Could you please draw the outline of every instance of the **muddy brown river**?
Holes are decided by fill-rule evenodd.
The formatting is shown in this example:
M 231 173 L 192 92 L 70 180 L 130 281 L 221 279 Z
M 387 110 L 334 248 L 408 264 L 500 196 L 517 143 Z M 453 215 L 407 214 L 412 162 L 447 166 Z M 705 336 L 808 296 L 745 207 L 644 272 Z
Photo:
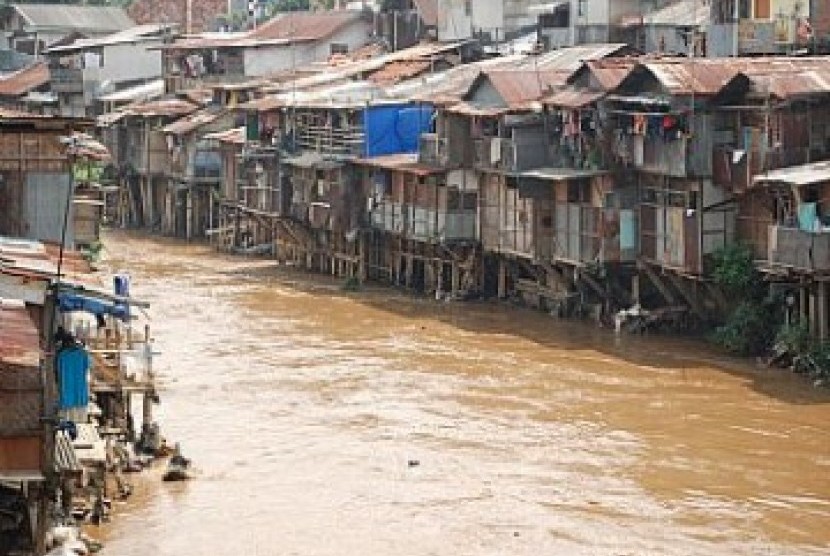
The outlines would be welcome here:
M 108 235 L 106 256 L 113 269 L 130 268 L 133 295 L 152 302 L 152 326 L 161 355 L 156 362 L 163 386 L 159 416 L 169 439 L 178 440 L 199 469 L 195 481 L 168 485 L 151 479 L 129 503 L 118 506 L 119 517 L 104 531 L 106 556 L 296 555 L 300 556 L 555 555 L 822 555 L 830 554 L 830 394 L 812 388 L 804 379 L 726 359 L 692 342 L 654 338 L 618 337 L 594 327 L 502 305 L 438 303 L 379 288 L 344 294 L 338 282 L 282 269 L 268 261 L 218 255 L 207 247 L 120 233 Z

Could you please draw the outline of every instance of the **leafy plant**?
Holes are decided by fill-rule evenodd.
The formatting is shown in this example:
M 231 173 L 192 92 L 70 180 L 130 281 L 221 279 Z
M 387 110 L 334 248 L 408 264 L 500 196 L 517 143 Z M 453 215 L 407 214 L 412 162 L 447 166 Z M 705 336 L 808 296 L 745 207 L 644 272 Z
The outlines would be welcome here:
M 712 256 L 713 268 L 711 274 L 715 283 L 731 294 L 738 294 L 741 298 L 754 297 L 760 293 L 761 277 L 755 266 L 754 257 L 750 248 L 740 243 L 732 243 L 718 249 Z
M 712 341 L 734 354 L 744 356 L 752 356 L 764 353 L 769 347 L 775 337 L 775 331 L 774 327 L 776 308 L 774 304 L 766 301 L 759 302 L 746 299 L 737 306 L 725 324 L 715 329 L 711 336 Z

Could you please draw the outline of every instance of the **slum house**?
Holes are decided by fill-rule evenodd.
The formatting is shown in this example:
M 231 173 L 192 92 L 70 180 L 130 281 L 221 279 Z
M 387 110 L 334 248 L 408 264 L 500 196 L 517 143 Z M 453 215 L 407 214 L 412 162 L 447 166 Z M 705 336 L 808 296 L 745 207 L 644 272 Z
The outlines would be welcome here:
M 485 290 L 504 295 L 508 294 L 508 274 L 535 276 L 538 271 L 533 264 L 538 258 L 537 250 L 552 241 L 551 219 L 547 213 L 553 210 L 552 197 L 536 199 L 520 195 L 518 177 L 525 171 L 547 166 L 550 143 L 540 100 L 565 84 L 570 76 L 580 67 L 582 59 L 600 58 L 625 51 L 623 45 L 599 45 L 565 49 L 538 57 L 529 57 L 509 69 L 496 68 L 484 71 L 472 84 L 460 103 L 439 110 L 436 125 L 438 132 L 437 150 L 440 162 L 441 148 L 455 155 L 462 167 L 474 169 L 479 177 L 479 236 L 485 256 Z M 513 266 L 513 272 L 508 273 L 508 266 Z
M 22 303 L 0 298 L 0 507 L 9 520 L 0 531 L 0 550 L 5 554 L 16 552 L 32 554 L 44 548 L 36 544 L 47 517 L 45 501 L 43 496 L 47 443 L 46 432 L 40 416 L 44 415 L 44 388 L 40 362 L 40 339 L 35 324 Z
M 425 164 L 417 154 L 392 154 L 357 160 L 356 164 L 363 167 L 362 182 L 373 233 L 366 254 L 367 271 L 370 277 L 412 288 L 427 293 L 448 293 L 453 296 L 476 290 L 477 220 L 477 178 L 470 170 Z
M 530 302 L 566 315 L 595 302 L 617 305 L 627 303 L 627 290 L 637 252 L 637 187 L 624 173 L 615 172 L 610 162 L 609 137 L 611 130 L 603 126 L 598 101 L 618 86 L 637 63 L 633 58 L 608 58 L 588 62 L 568 79 L 569 85 L 542 99 L 547 166 L 519 173 L 515 178 L 519 198 L 532 201 L 534 240 L 531 260 L 534 272 L 515 276 L 502 265 L 499 286 L 503 296 L 511 280 Z
M 223 179 L 222 157 L 214 142 L 204 139 L 206 135 L 233 127 L 236 121 L 233 113 L 224 106 L 213 104 L 203 109 L 171 123 L 162 128 L 167 144 L 169 166 L 166 173 L 167 188 L 161 222 L 161 229 L 163 233 L 189 239 L 206 237 L 209 230 L 213 230 L 219 221 L 219 207 L 218 198 Z
M 264 156 L 254 164 L 246 165 L 245 161 L 253 159 L 245 153 L 247 126 L 206 134 L 205 139 L 211 142 L 221 155 L 223 174 L 218 221 L 218 227 L 214 228 L 211 239 L 219 249 L 230 251 L 251 249 L 259 245 L 270 245 L 273 241 L 273 233 L 269 234 L 274 223 L 264 215 L 271 213 L 274 202 L 274 193 L 272 185 L 278 181 L 277 168 L 278 157 L 275 148 L 270 151 L 270 156 Z
M 711 22 L 708 33 L 708 54 L 712 57 L 759 55 L 791 54 L 800 49 L 806 49 L 816 46 L 812 22 L 813 15 L 820 16 L 826 12 L 826 3 L 822 0 L 710 0 Z M 827 25 L 823 19 L 816 17 L 816 23 Z M 827 33 L 827 26 L 822 30 Z
M 348 53 L 366 44 L 369 40 L 370 23 L 360 11 L 331 11 L 327 12 L 292 12 L 280 14 L 253 30 L 242 33 L 230 33 L 209 37 L 184 38 L 162 47 L 165 88 L 168 93 L 216 82 L 244 81 L 249 78 L 266 76 L 328 60 L 331 55 Z
M 791 309 L 809 324 L 812 332 L 823 338 L 828 336 L 827 297 L 823 277 L 830 263 L 824 250 L 827 186 L 826 160 L 830 159 L 830 116 L 825 108 L 830 97 L 828 63 L 824 58 L 757 59 L 744 70 L 752 79 L 752 91 L 742 100 L 724 107 L 730 117 L 723 122 L 722 132 L 729 141 L 716 146 L 715 181 L 733 192 L 738 198 L 738 234 L 741 241 L 752 248 L 761 269 L 772 282 L 792 291 L 801 300 Z
M 162 77 L 161 52 L 156 49 L 173 31 L 173 27 L 165 24 L 151 24 L 131 28 L 101 37 L 75 40 L 69 43 L 47 48 L 44 52 L 49 64 L 52 91 L 57 98 L 59 113 L 66 116 L 94 116 L 101 112 L 101 96 Z
M 346 131 L 360 128 L 360 113 L 364 108 L 357 99 L 368 101 L 375 99 L 408 99 L 408 92 L 421 88 L 414 78 L 420 76 L 429 81 L 468 55 L 466 46 L 458 43 L 447 45 L 421 45 L 391 53 L 378 55 L 377 48 L 368 48 L 331 61 L 326 71 L 262 86 L 259 90 L 270 94 L 242 106 L 246 114 L 246 141 L 240 168 L 243 178 L 238 192 L 241 203 L 232 198 L 225 200 L 219 243 L 227 248 L 266 249 L 278 235 L 284 246 L 283 253 L 296 251 L 291 245 L 300 246 L 300 251 L 311 249 L 316 240 L 307 234 L 302 224 L 307 219 L 290 220 L 294 195 L 292 174 L 311 173 L 310 168 L 279 173 L 281 155 L 294 153 L 312 144 L 329 148 L 331 157 L 340 158 L 363 155 L 360 134 L 346 137 Z M 292 130 L 295 119 L 303 125 L 303 131 L 295 135 Z M 320 99 L 330 108 L 337 108 L 328 117 Z M 315 204 L 315 214 L 325 213 L 325 207 Z M 315 118 L 322 124 L 316 126 L 311 123 Z M 403 88 L 395 93 L 390 93 L 392 88 Z M 303 176 L 297 174 L 296 178 L 305 183 Z M 315 100 L 317 108 L 310 109 Z M 403 104 L 409 100 L 395 101 Z
M 355 160 L 417 151 L 419 135 L 431 125 L 431 110 L 413 102 L 364 98 L 368 91 L 356 92 L 333 98 L 331 103 L 326 100 L 309 101 L 289 108 L 283 129 L 286 139 L 286 155 L 281 162 L 285 187 L 291 191 L 291 216 L 294 221 L 306 225 L 314 239 L 317 253 L 305 252 L 313 268 L 351 277 L 365 274 L 360 268 L 362 261 L 359 251 L 364 248 L 366 222 L 365 218 L 366 200 L 361 188 L 362 184 L 354 166 L 348 163 Z M 376 86 L 367 85 L 370 98 Z
M 167 197 L 169 164 L 169 143 L 163 130 L 166 125 L 199 109 L 199 104 L 186 99 L 173 97 L 132 104 L 119 111 L 100 117 L 98 121 L 102 129 L 101 135 L 112 156 L 115 175 L 119 178 L 121 191 L 116 212 L 119 224 L 123 226 L 135 226 L 161 230 Z
M 36 418 L 40 439 L 35 481 L 42 481 L 42 486 L 35 495 L 38 506 L 36 529 L 17 538 L 34 538 L 38 554 L 42 554 L 47 532 L 54 526 L 74 526 L 87 520 L 100 521 L 106 511 L 104 499 L 117 495 L 122 496 L 129 490 L 119 472 L 130 462 L 118 455 L 138 437 L 132 418 L 132 396 L 141 396 L 142 412 L 141 446 L 148 441 L 155 445 L 158 441 L 158 427 L 153 420 L 152 405 L 157 398 L 153 377 L 149 327 L 137 335 L 130 308 L 148 305 L 129 297 L 129 277 L 119 276 L 112 291 L 107 291 L 78 252 L 34 241 L 0 237 L 0 307 L 0 336 L 10 333 L 2 314 L 10 299 L 29 314 L 36 331 L 30 345 L 37 349 L 37 337 L 48 356 L 39 357 L 36 383 L 29 377 L 28 386 L 37 388 L 27 403 L 24 392 L 34 388 L 1 388 L 3 392 L 16 391 L 14 404 L 3 403 L 0 413 L 13 409 L 19 422 L 32 414 L 34 400 L 38 401 Z M 19 473 L 22 459 L 34 457 L 32 444 L 28 453 L 21 444 L 13 457 Z M 19 431 L 18 427 L 3 428 L 0 437 Z M 18 375 L 17 385 L 26 385 L 22 373 Z M 0 363 L 0 380 L 4 380 L 6 370 Z M 112 483 L 118 486 L 118 492 L 109 490 Z
M 73 133 L 80 128 L 89 128 L 92 122 L 80 120 L 50 117 L 6 110 L 0 112 L 0 175 L 3 185 L 0 189 L 0 234 L 61 243 L 63 238 L 68 246 L 74 245 L 73 206 L 69 201 L 69 195 L 75 187 L 72 178 L 72 167 L 75 161 Z
M 722 137 L 717 131 L 724 116 L 720 108 L 725 103 L 743 96 L 749 88 L 749 81 L 736 64 L 726 61 L 661 59 L 642 61 L 613 93 L 603 98 L 600 108 L 607 116 L 606 125 L 614 130 L 611 149 L 613 163 L 634 173 L 639 189 L 639 264 L 650 284 L 670 306 L 687 306 L 702 318 L 706 312 L 707 294 L 711 289 L 704 277 L 706 257 L 735 239 L 735 206 L 732 194 L 713 179 L 714 167 L 713 153 Z
M 123 9 L 118 7 L 81 5 L 21 3 L 4 5 L 0 14 L 0 29 L 8 42 L 7 47 L 17 51 L 39 56 L 45 49 L 68 36 L 92 38 L 106 35 L 134 27 L 134 23 Z

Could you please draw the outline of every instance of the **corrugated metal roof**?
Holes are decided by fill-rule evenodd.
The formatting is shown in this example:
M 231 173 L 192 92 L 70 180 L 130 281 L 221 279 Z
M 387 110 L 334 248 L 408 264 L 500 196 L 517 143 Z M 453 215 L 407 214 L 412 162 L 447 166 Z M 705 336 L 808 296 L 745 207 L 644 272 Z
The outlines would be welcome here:
M 830 182 L 830 161 L 821 161 L 807 164 L 777 169 L 755 176 L 753 180 L 755 184 L 764 184 L 781 183 L 789 185 L 800 186 L 813 185 L 823 183 Z
M 56 278 L 60 249 L 58 245 L 45 243 L 21 238 L 10 238 L 0 236 L 0 273 L 18 276 L 23 276 L 31 279 L 51 282 Z M 92 288 L 97 288 L 101 286 L 101 281 L 93 272 L 91 265 L 79 252 L 72 250 L 64 250 L 61 269 L 62 281 L 75 283 Z
M 23 95 L 48 83 L 50 79 L 50 74 L 47 65 L 43 62 L 38 62 L 15 72 L 0 76 L 0 95 L 16 97 Z
M 199 109 L 200 106 L 190 101 L 178 98 L 167 98 L 140 103 L 127 106 L 123 111 L 127 115 L 131 115 L 145 117 L 178 117 L 190 114 Z
M 445 173 L 446 169 L 434 167 L 419 163 L 417 154 L 395 154 L 369 158 L 353 160 L 354 165 L 355 164 L 413 174 L 420 176 L 426 176 L 436 174 Z
M 432 64 L 429 60 L 413 60 L 411 61 L 401 61 L 390 63 L 380 70 L 369 76 L 369 80 L 378 83 L 387 85 L 396 83 L 403 80 L 412 78 L 422 73 L 430 68 Z
M 572 73 L 565 71 L 557 71 L 545 70 L 537 71 L 506 69 L 495 69 L 483 73 L 482 78 L 488 80 L 508 106 L 512 107 L 529 101 L 538 100 L 558 87 L 564 86 Z
M 763 92 L 768 91 L 772 96 L 782 99 L 788 99 L 793 97 L 826 94 L 830 94 L 830 67 L 820 70 L 814 69 L 797 72 L 790 74 L 782 74 L 770 76 L 766 82 L 757 77 L 752 84 Z
M 161 78 L 149 82 L 124 89 L 100 96 L 97 99 L 103 102 L 134 102 L 145 101 L 158 98 L 164 95 L 164 82 Z
M 13 4 L 9 7 L 15 11 L 27 22 L 28 26 L 39 29 L 80 30 L 102 33 L 109 33 L 126 29 L 134 26 L 135 24 L 123 9 L 117 7 L 56 4 Z
M 321 12 L 290 12 L 277 15 L 270 20 L 262 24 L 258 28 L 248 35 L 248 38 L 256 40 L 281 40 L 304 41 L 319 40 L 330 36 L 342 28 L 361 19 L 361 13 L 356 11 L 336 10 Z
M 602 59 L 617 54 L 629 48 L 627 44 L 621 43 L 583 45 L 559 49 L 537 56 L 528 56 L 516 66 L 542 70 L 576 72 L 585 61 Z
M 571 88 L 559 91 L 550 96 L 543 99 L 543 104 L 554 106 L 573 109 L 584 107 L 593 103 L 605 96 L 605 92 L 576 89 Z
M 177 120 L 163 128 L 164 133 L 175 135 L 183 135 L 188 134 L 196 130 L 205 125 L 212 123 L 219 117 L 221 113 L 214 110 L 205 109 Z
M 46 54 L 78 51 L 120 44 L 134 43 L 151 40 L 157 41 L 161 39 L 164 33 L 172 30 L 175 26 L 167 24 L 147 24 L 136 26 L 101 37 L 97 38 L 76 40 L 70 44 L 51 47 L 45 50 Z
M 37 368 L 40 360 L 40 350 L 38 330 L 28 313 L 23 303 L 9 300 L 0 300 L 0 364 Z
M 733 63 L 716 60 L 666 59 L 642 62 L 642 66 L 652 73 L 655 77 L 668 92 L 675 95 L 691 95 L 712 96 L 717 94 L 737 78 L 742 77 L 742 70 Z
M 606 91 L 611 91 L 617 88 L 630 74 L 639 62 L 634 58 L 611 58 L 587 61 L 586 66 L 602 88 Z
M 279 14 L 256 29 L 248 32 L 240 33 L 215 33 L 200 37 L 186 38 L 164 47 L 168 49 L 182 49 L 186 50 L 212 48 L 252 48 L 323 40 L 350 24 L 362 21 L 360 12 L 341 10 L 322 12 L 291 12 Z
M 246 127 L 240 127 L 232 129 L 208 134 L 204 136 L 205 139 L 214 140 L 223 143 L 238 145 L 244 144 L 246 137 Z

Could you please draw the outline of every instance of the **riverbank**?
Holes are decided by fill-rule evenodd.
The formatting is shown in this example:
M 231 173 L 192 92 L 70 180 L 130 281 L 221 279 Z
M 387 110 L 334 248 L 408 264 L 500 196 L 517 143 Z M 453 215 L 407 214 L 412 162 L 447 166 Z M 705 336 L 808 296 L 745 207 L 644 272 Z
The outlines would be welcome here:
M 695 554 L 754 556 L 759 553 L 811 556 L 826 552 L 830 499 L 828 488 L 830 397 L 788 373 L 759 370 L 684 339 L 614 335 L 589 324 L 552 319 L 546 314 L 489 303 L 441 303 L 374 286 L 357 293 L 341 291 L 342 281 L 274 267 L 273 261 L 218 255 L 208 247 L 118 232 L 107 237 L 108 256 L 116 266 L 130 262 L 135 270 L 136 295 L 154 303 L 153 326 L 160 354 L 157 365 L 164 403 L 157 409 L 170 437 L 179 438 L 202 472 L 198 479 L 182 485 L 155 485 L 156 495 L 137 499 L 106 530 L 104 555 L 123 556 L 284 552 L 328 556 L 448 553 L 473 556 L 481 553 L 607 555 L 624 553 Z

